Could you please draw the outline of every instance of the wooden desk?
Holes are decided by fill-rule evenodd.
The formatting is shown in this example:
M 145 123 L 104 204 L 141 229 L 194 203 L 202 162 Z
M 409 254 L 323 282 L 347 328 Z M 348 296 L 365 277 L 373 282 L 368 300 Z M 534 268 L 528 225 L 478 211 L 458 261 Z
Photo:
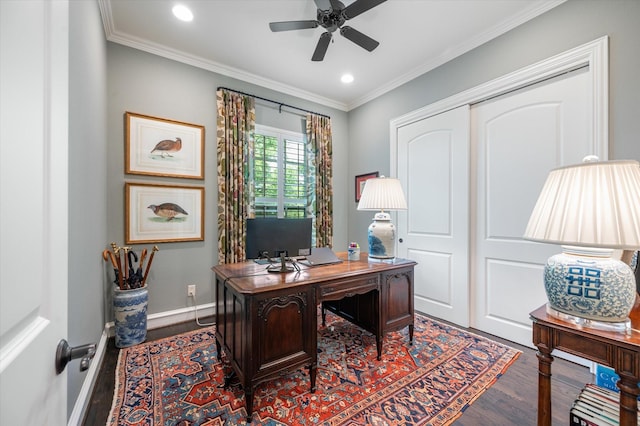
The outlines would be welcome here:
M 216 342 L 219 360 L 223 349 L 230 365 L 242 384 L 245 395 L 248 423 L 252 415 L 253 393 L 258 384 L 302 367 L 309 368 L 311 393 L 316 390 L 317 350 L 317 303 L 323 303 L 323 309 L 329 309 L 373 333 L 376 337 L 378 360 L 381 356 L 383 338 L 386 332 L 409 326 L 411 340 L 413 335 L 414 314 L 413 303 L 413 261 L 397 259 L 391 263 L 368 263 L 366 254 L 361 255 L 360 261 L 347 261 L 347 253 L 338 253 L 343 263 L 314 267 L 300 265 L 301 272 L 271 273 L 266 271 L 266 266 L 250 262 L 213 266 L 216 283 Z
M 637 398 L 640 393 L 638 386 L 640 379 L 640 333 L 633 329 L 628 333 L 604 331 L 582 328 L 576 325 L 561 320 L 547 314 L 545 304 L 530 314 L 533 324 L 533 342 L 538 348 L 539 369 L 538 374 L 538 426 L 551 426 L 551 364 L 553 360 L 551 353 L 555 348 L 613 368 L 620 377 L 618 384 L 620 391 L 620 425 L 627 426 L 637 426 Z

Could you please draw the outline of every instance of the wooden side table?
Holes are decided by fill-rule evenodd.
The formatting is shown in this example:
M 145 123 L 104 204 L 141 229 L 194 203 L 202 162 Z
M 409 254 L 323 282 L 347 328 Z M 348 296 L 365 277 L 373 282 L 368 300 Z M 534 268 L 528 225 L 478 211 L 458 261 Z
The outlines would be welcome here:
M 538 349 L 537 357 L 539 361 L 538 372 L 538 426 L 551 426 L 551 366 L 553 359 L 551 352 L 556 349 L 582 357 L 614 369 L 620 378 L 617 384 L 620 390 L 620 426 L 637 426 L 637 398 L 640 393 L 638 385 L 640 381 L 640 333 L 633 328 L 628 333 L 587 329 L 568 322 L 562 321 L 547 313 L 546 304 L 530 313 L 533 324 L 533 343 Z

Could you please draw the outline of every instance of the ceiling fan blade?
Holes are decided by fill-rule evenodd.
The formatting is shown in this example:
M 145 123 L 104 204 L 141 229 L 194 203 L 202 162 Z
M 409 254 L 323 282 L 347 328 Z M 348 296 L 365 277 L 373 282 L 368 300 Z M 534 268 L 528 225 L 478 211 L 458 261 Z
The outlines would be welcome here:
M 371 38 L 349 26 L 345 26 L 340 29 L 341 35 L 363 48 L 370 52 L 374 50 L 380 43 Z
M 272 32 L 276 32 L 294 30 L 309 29 L 318 27 L 318 22 L 313 20 L 303 20 L 299 21 L 294 21 L 272 22 L 268 24 Z
M 326 32 L 321 35 L 314 52 L 312 57 L 312 61 L 321 61 L 323 60 L 327 50 L 332 37 L 331 32 Z
M 387 0 L 357 0 L 345 8 L 342 13 L 344 17 L 348 20 L 353 18 L 365 12 L 382 3 Z
M 332 8 L 331 1 L 329 0 L 314 0 L 315 3 L 318 9 L 321 10 L 325 11 L 330 9 Z
M 331 7 L 332 10 L 335 11 L 339 11 L 343 9 L 344 7 L 343 3 L 339 0 L 329 0 Z

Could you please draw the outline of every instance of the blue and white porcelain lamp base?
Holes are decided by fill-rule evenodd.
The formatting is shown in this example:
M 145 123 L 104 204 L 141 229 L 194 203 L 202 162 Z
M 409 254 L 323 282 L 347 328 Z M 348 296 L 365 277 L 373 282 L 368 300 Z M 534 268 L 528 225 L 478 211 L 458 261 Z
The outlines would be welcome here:
M 634 274 L 627 264 L 611 257 L 613 250 L 566 246 L 562 246 L 563 252 L 548 259 L 544 273 L 545 290 L 549 301 L 547 311 L 553 316 L 585 327 L 613 331 L 629 331 L 631 326 L 629 314 L 635 302 L 637 291 Z
M 395 238 L 396 232 L 395 227 L 391 221 L 389 213 L 379 212 L 374 215 L 374 220 L 368 228 L 368 232 L 369 258 L 378 260 L 391 259 L 395 259 Z

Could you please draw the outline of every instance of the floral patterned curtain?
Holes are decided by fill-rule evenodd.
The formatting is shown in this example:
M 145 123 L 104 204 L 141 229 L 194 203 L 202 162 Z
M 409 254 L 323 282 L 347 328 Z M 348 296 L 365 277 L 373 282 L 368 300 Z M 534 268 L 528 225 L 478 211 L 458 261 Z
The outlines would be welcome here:
M 329 117 L 308 113 L 306 119 L 306 127 L 309 155 L 315 170 L 315 182 L 310 182 L 309 189 L 311 202 L 308 206 L 307 216 L 315 216 L 316 247 L 333 246 L 333 213 L 332 166 L 332 147 L 331 122 Z
M 217 150 L 218 192 L 217 196 L 218 212 L 217 220 L 218 232 L 218 260 L 219 264 L 228 263 L 233 263 L 245 260 L 246 218 L 254 216 L 253 206 L 255 205 L 254 186 L 250 179 L 250 164 L 253 157 L 253 135 L 255 131 L 255 98 L 246 96 L 227 90 L 217 90 Z

